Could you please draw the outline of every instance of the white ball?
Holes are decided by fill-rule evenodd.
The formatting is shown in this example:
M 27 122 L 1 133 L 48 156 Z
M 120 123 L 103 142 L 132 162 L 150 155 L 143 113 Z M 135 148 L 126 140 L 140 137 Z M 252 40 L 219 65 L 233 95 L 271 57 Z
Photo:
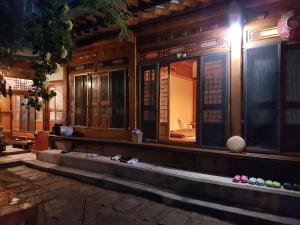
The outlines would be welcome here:
M 238 136 L 234 136 L 230 137 L 227 141 L 227 146 L 230 151 L 230 152 L 237 153 L 241 153 L 245 150 L 246 146 L 246 142 L 242 137 Z

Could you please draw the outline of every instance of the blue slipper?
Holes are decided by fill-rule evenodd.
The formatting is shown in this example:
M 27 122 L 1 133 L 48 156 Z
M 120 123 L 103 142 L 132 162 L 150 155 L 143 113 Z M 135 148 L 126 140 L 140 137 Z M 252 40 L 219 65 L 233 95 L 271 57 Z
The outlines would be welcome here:
M 255 185 L 257 181 L 257 179 L 253 177 L 252 177 L 248 180 L 248 184 Z
M 260 186 L 264 186 L 265 182 L 262 178 L 257 178 L 256 181 L 256 185 Z

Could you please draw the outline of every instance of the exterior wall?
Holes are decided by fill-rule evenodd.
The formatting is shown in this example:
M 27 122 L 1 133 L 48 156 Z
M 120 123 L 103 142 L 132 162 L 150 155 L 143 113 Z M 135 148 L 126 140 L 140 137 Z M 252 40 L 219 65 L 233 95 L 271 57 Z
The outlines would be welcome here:
M 129 83 L 129 125 L 128 130 L 122 131 L 78 127 L 74 129 L 80 132 L 86 136 L 103 138 L 126 139 L 130 139 L 130 130 L 139 126 L 139 112 L 138 79 L 140 66 L 149 64 L 170 62 L 178 60 L 178 53 L 186 52 L 186 58 L 198 59 L 202 56 L 213 53 L 229 52 L 229 68 L 230 70 L 228 82 L 229 91 L 228 100 L 228 137 L 235 135 L 243 136 L 243 49 L 253 46 L 274 43 L 281 43 L 276 27 L 282 12 L 288 9 L 290 3 L 274 3 L 257 1 L 253 1 L 253 3 L 244 5 L 243 16 L 245 22 L 242 33 L 244 35 L 231 44 L 228 35 L 229 24 L 228 23 L 228 5 L 217 6 L 200 12 L 194 12 L 174 18 L 167 19 L 160 22 L 151 24 L 135 30 L 134 35 L 134 41 L 121 43 L 115 39 L 100 41 L 93 45 L 76 50 L 75 58 L 71 65 L 72 66 L 80 65 L 86 63 L 94 63 L 99 61 L 116 59 L 122 57 L 128 57 L 129 61 L 127 67 L 129 71 L 130 82 Z M 72 110 L 73 106 L 72 99 L 70 99 L 68 117 L 70 120 L 70 124 L 74 125 L 74 116 Z M 69 81 L 73 82 L 72 78 L 75 74 L 69 73 Z M 79 72 L 95 72 L 94 70 L 78 71 Z

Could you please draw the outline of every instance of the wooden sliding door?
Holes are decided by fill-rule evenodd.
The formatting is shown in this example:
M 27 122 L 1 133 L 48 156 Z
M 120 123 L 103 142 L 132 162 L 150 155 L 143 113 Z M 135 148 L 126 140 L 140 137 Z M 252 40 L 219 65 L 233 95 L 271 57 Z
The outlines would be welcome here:
M 158 98 L 157 91 L 157 65 L 152 65 L 150 66 L 145 66 L 141 67 L 140 86 L 140 127 L 144 134 L 144 138 L 147 139 L 156 140 L 158 136 L 158 131 L 157 127 L 158 115 L 157 111 L 158 111 L 157 103 Z
M 282 138 L 282 149 L 285 151 L 300 151 L 300 45 L 286 45 L 284 49 L 284 53 L 283 58 L 285 67 L 283 71 L 282 84 L 283 93 L 282 100 L 283 107 L 282 116 L 282 132 L 281 130 Z
M 279 64 L 279 57 L 280 45 L 276 44 L 273 45 L 263 46 L 247 49 L 245 50 L 244 79 L 244 99 L 245 103 L 244 114 L 244 132 L 247 143 L 249 146 L 266 148 L 271 149 L 278 149 L 279 145 L 279 127 L 280 105 Z
M 214 54 L 208 55 L 201 57 L 201 62 L 200 69 L 201 73 L 200 84 L 200 93 L 201 101 L 199 105 L 200 107 L 199 113 L 200 125 L 199 131 L 200 141 L 201 146 L 217 146 L 221 147 L 224 146 L 227 138 L 227 90 L 228 62 L 228 57 L 226 53 L 220 53 L 218 54 Z

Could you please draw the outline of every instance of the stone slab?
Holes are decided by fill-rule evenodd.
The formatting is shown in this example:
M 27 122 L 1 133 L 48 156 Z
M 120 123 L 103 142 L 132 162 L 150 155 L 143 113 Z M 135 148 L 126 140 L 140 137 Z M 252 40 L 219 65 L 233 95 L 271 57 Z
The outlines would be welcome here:
M 254 186 L 246 184 L 239 184 L 231 182 L 231 178 L 192 172 L 159 166 L 140 162 L 139 164 L 130 165 L 112 160 L 108 157 L 101 156 L 88 159 L 86 153 L 74 152 L 65 154 L 61 154 L 57 151 L 48 150 L 37 155 L 38 160 L 46 162 L 55 162 L 56 166 L 64 166 L 70 170 L 75 169 L 84 170 L 94 172 L 98 175 L 100 174 L 109 174 L 118 177 L 132 180 L 154 186 L 155 187 L 169 190 L 173 192 L 203 200 L 216 202 L 231 205 L 242 206 L 245 208 L 258 208 L 270 213 L 300 218 L 298 211 L 300 207 L 300 193 L 283 189 L 276 189 L 265 187 Z
M 127 193 L 132 193 L 136 195 L 148 198 L 171 206 L 185 209 L 197 212 L 198 213 L 202 213 L 226 220 L 237 221 L 241 224 L 300 224 L 300 220 L 296 219 L 259 212 L 221 204 L 209 202 L 182 196 L 172 193 L 157 189 L 157 188 L 145 185 L 140 183 L 132 182 L 109 176 L 100 176 L 96 173 L 87 171 L 82 171 L 78 169 L 70 168 L 59 166 L 48 165 L 48 163 L 42 162 L 35 160 L 36 161 L 31 160 L 23 162 L 30 167 L 46 170 L 50 172 L 89 182 L 111 190 L 115 190 Z

